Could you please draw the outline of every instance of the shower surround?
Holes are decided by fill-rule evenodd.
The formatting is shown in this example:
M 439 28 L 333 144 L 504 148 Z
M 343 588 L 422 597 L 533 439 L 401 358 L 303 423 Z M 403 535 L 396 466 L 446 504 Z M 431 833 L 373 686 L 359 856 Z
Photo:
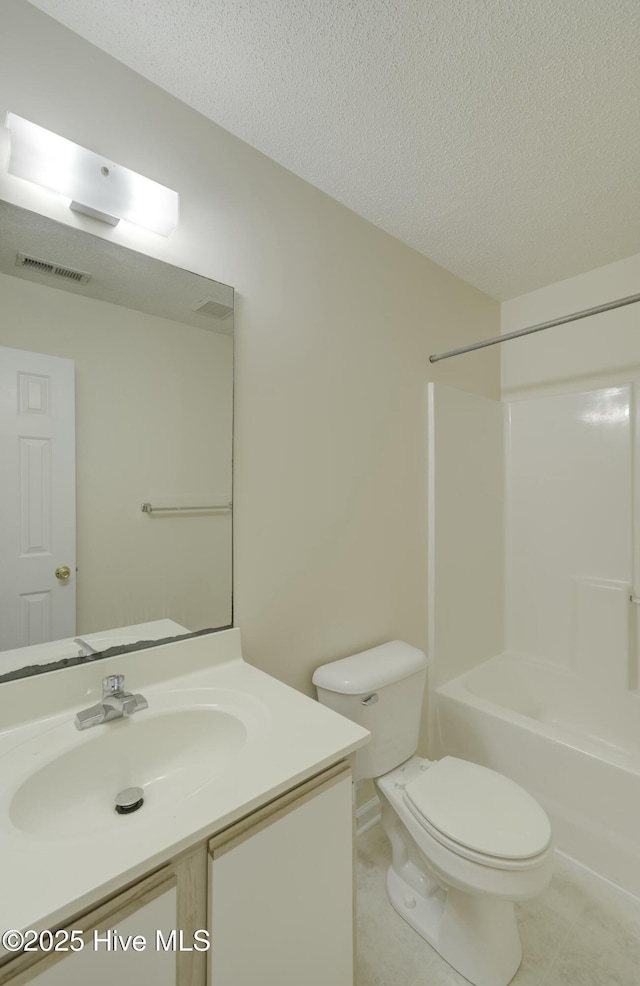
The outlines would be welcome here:
M 640 495 L 639 384 L 630 383 L 578 393 L 565 393 L 506 403 L 497 415 L 497 403 L 432 384 L 430 429 L 432 477 L 430 489 L 431 577 L 437 582 L 443 556 L 456 549 L 451 525 L 447 523 L 447 486 L 454 478 L 446 463 L 447 447 L 460 461 L 474 455 L 479 433 L 500 431 L 505 472 L 480 488 L 481 512 L 501 501 L 504 538 L 497 546 L 504 568 L 487 561 L 487 579 L 504 579 L 504 640 L 492 653 L 484 626 L 479 626 L 479 645 L 466 654 L 450 653 L 457 642 L 453 608 L 436 588 L 430 600 L 431 645 L 438 673 L 437 706 L 440 730 L 432 738 L 432 750 L 472 759 L 507 774 L 530 791 L 551 815 L 557 848 L 635 894 L 640 896 L 640 716 L 638 630 Z M 457 612 L 460 623 L 469 592 L 467 584 Z M 469 502 L 477 495 L 478 483 L 467 483 Z M 463 562 L 462 580 L 474 563 Z M 478 547 L 466 544 L 472 556 Z

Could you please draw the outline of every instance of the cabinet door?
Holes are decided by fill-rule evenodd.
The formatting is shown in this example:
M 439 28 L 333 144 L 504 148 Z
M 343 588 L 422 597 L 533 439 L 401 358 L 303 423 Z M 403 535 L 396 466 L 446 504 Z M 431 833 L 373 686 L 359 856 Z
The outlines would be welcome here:
M 350 986 L 354 980 L 353 807 L 351 772 L 342 766 L 332 778 L 313 781 L 210 841 L 209 903 L 211 946 L 209 957 L 209 982 L 214 986 Z
M 33 971 L 34 975 L 29 981 L 35 986 L 113 986 L 140 986 L 147 983 L 156 986 L 176 986 L 176 951 L 164 951 L 157 941 L 157 932 L 162 931 L 165 942 L 176 925 L 176 888 L 172 887 L 146 905 L 138 909 L 122 920 L 117 920 L 109 928 L 92 931 L 86 941 L 83 950 L 71 954 L 37 974 L 37 965 Z M 134 949 L 133 940 L 137 940 L 138 950 Z
M 23 952 L 0 967 L 0 985 L 20 986 L 24 983 L 44 986 L 120 986 L 204 986 L 206 975 L 206 871 L 207 847 L 202 845 L 178 858 L 165 867 L 68 922 L 54 934 L 54 941 L 67 946 L 68 951 L 47 951 L 47 940 L 41 952 Z

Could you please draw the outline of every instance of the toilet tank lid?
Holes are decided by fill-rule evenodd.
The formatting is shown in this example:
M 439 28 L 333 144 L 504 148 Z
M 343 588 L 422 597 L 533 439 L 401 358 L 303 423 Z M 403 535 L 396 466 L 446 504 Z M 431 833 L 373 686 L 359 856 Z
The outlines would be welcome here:
M 418 649 L 397 639 L 340 660 L 323 665 L 314 672 L 312 680 L 316 687 L 342 694 L 354 695 L 365 694 L 421 671 L 427 664 L 426 655 Z

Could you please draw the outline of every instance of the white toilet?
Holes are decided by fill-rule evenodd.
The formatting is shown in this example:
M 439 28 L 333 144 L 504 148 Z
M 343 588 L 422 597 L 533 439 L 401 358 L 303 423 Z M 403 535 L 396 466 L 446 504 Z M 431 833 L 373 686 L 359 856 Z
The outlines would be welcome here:
M 417 746 L 427 664 L 425 654 L 404 642 L 394 641 L 318 668 L 313 676 L 319 701 L 371 731 L 371 741 L 356 754 L 356 778 L 373 778 L 382 804 L 382 823 L 392 847 L 392 862 L 387 875 L 387 893 L 394 908 L 453 967 L 476 986 L 506 986 L 520 966 L 522 951 L 513 904 L 544 892 L 551 878 L 553 850 L 550 823 L 544 811 L 525 790 L 499 773 L 467 761 L 449 757 L 434 762 L 414 756 Z

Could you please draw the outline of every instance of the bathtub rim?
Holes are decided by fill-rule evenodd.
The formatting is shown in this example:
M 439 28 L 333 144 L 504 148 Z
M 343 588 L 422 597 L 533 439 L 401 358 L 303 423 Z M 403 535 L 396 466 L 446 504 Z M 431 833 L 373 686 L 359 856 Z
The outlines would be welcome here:
M 443 696 L 497 717 L 537 735 L 560 742 L 565 746 L 590 757 L 604 762 L 640 778 L 640 749 L 637 754 L 594 739 L 558 724 L 550 724 L 509 707 L 495 700 L 488 699 L 470 690 L 466 684 L 466 678 L 489 665 L 504 662 L 522 663 L 531 668 L 540 668 L 564 678 L 567 682 L 580 677 L 571 670 L 546 662 L 504 651 L 485 660 L 452 679 L 437 686 L 435 690 L 435 700 L 436 713 L 439 717 L 437 697 Z M 640 695 L 636 692 L 629 692 L 639 703 L 638 713 L 640 717 Z M 438 742 L 442 745 L 439 720 L 437 724 Z

